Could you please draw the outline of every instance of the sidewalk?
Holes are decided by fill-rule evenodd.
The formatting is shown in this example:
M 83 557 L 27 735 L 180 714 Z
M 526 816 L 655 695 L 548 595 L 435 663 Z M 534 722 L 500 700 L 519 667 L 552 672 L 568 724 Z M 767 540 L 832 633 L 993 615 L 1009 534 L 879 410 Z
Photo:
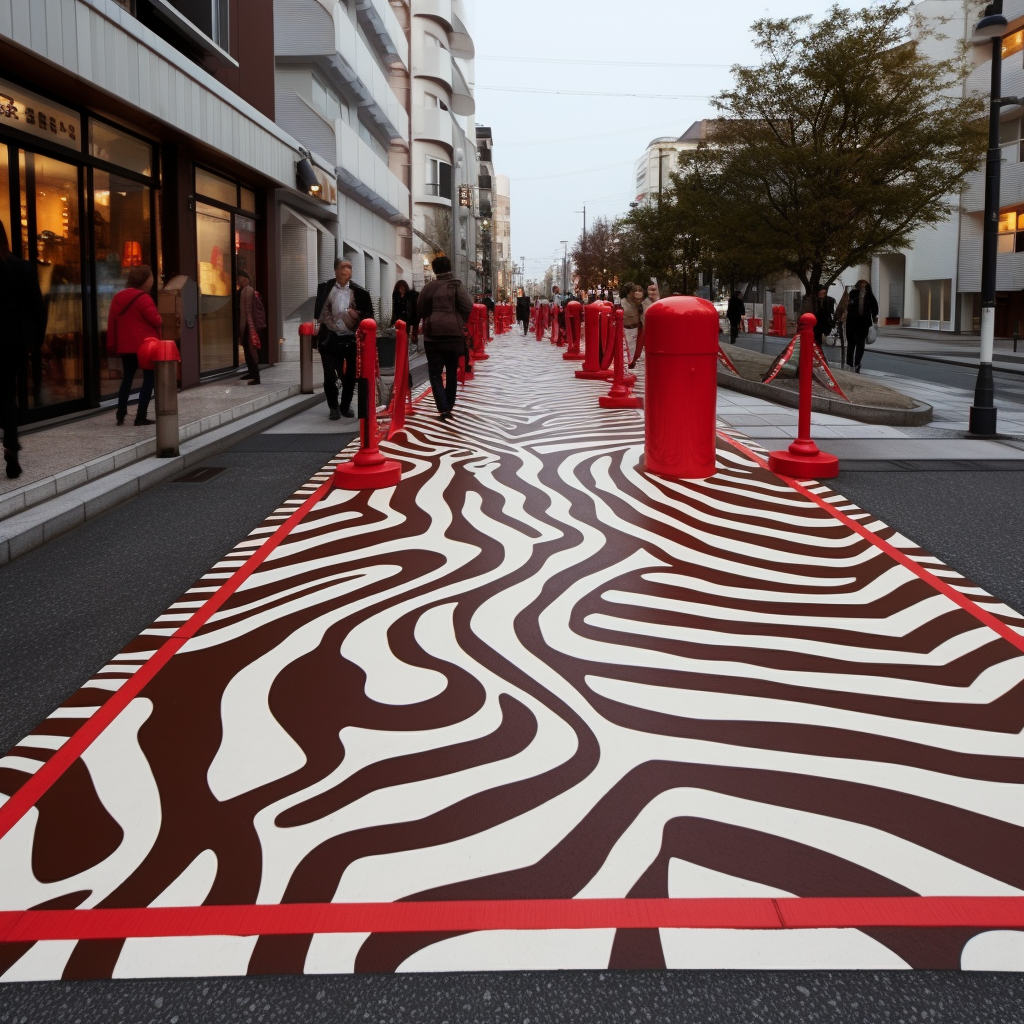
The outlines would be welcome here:
M 946 332 L 932 331 L 893 327 L 880 327 L 878 340 L 872 348 L 871 352 L 922 358 L 974 368 L 978 366 L 980 338 L 976 335 L 966 334 L 956 335 Z M 995 369 L 1024 375 L 1024 341 L 1018 342 L 1018 351 L 1014 354 L 1012 339 L 995 338 L 993 365 Z

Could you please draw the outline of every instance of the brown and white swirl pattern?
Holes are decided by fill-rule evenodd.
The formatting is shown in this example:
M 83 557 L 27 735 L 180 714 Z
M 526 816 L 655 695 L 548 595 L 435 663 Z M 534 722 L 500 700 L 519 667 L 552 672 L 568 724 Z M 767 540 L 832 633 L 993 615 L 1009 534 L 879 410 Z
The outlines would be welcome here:
M 1005 895 L 1024 894 L 1024 651 L 723 438 L 717 476 L 703 483 L 670 482 L 641 474 L 642 415 L 597 409 L 601 385 L 576 381 L 556 350 L 517 339 L 497 342 L 447 425 L 421 414 L 388 453 L 406 466 L 398 489 L 373 492 L 330 491 L 0 843 L 0 909 L 599 897 Z M 250 973 L 635 967 L 956 967 L 1024 963 L 1020 933 L 937 928 L 763 932 L 604 930 L 133 939 L 0 946 L 6 980 Z M 329 465 L 0 763 L 0 791 L 11 794 L 330 476 Z M 825 486 L 813 491 L 1023 634 L 1024 619 Z

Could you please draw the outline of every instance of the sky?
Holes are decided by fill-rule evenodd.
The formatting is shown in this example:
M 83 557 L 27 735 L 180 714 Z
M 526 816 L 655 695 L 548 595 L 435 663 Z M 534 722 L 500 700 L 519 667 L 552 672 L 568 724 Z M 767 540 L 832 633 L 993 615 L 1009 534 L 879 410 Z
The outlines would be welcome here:
M 475 0 L 473 35 L 476 48 L 476 122 L 493 128 L 495 173 L 511 178 L 512 252 L 517 262 L 525 256 L 527 279 L 542 277 L 547 265 L 561 261 L 564 239 L 571 248 L 582 232 L 584 203 L 589 226 L 597 216 L 612 217 L 626 212 L 633 195 L 634 165 L 654 137 L 681 135 L 693 122 L 714 115 L 708 98 L 729 85 L 731 65 L 756 63 L 749 27 L 757 18 L 810 14 L 820 18 L 831 6 L 830 0 L 772 0 L 770 11 L 763 0 L 630 0 Z M 602 93 L 644 94 L 631 96 L 593 95 Z

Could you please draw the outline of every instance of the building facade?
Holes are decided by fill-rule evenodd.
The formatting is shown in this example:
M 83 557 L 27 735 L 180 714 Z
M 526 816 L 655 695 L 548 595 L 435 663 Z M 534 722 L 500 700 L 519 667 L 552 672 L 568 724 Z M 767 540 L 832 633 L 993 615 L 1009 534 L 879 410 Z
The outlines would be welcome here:
M 305 195 L 285 190 L 278 194 L 282 260 L 280 284 L 284 322 L 283 334 L 289 355 L 297 357 L 297 325 L 312 316 L 317 283 L 333 276 L 333 260 L 339 255 L 352 261 L 354 281 L 369 291 L 379 320 L 389 322 L 392 292 L 397 281 L 411 278 L 410 209 L 409 6 L 376 0 L 348 3 L 337 0 L 274 0 L 277 123 L 297 139 L 310 160 Z
M 45 338 L 30 353 L 19 382 L 22 416 L 31 421 L 96 406 L 120 387 L 120 363 L 105 353 L 109 304 L 133 265 L 148 264 L 154 268 L 165 318 L 164 336 L 180 342 L 183 386 L 237 367 L 241 359 L 234 284 L 236 273 L 245 268 L 265 298 L 271 331 L 281 315 L 274 277 L 279 263 L 276 196 L 281 190 L 295 192 L 299 145 L 275 123 L 272 0 L 245 0 L 220 0 L 68 0 L 54 5 L 30 0 L 9 0 L 0 6 L 0 217 L 14 252 L 35 264 L 49 312 Z M 277 359 L 274 343 L 264 347 L 263 360 Z
M 683 154 L 696 150 L 701 142 L 706 139 L 708 121 L 696 121 L 681 137 L 664 137 L 653 139 L 635 165 L 634 184 L 635 204 L 655 202 L 661 192 L 670 187 L 672 174 L 679 170 Z
M 509 298 L 514 294 L 513 273 L 514 268 L 511 251 L 511 191 L 510 180 L 507 176 L 499 174 L 494 178 L 495 184 L 493 209 L 494 219 L 494 256 L 495 278 L 495 297 Z
M 470 12 L 465 0 L 410 0 L 411 117 L 412 271 L 415 288 L 432 278 L 430 262 L 437 253 L 449 254 L 455 271 L 471 291 L 479 291 L 481 269 L 477 257 L 477 222 L 474 196 L 478 183 L 477 152 L 474 126 L 473 67 L 475 52 L 470 30 Z

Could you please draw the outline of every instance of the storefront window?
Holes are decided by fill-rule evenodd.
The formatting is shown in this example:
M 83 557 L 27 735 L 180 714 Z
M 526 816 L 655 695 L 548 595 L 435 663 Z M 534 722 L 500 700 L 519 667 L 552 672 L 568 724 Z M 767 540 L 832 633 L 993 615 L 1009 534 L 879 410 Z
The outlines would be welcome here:
M 91 120 L 89 128 L 90 152 L 93 157 L 148 177 L 152 175 L 153 157 L 152 146 L 128 133 L 99 121 Z
M 12 248 L 16 248 L 16 239 L 12 231 L 10 193 L 10 184 L 9 151 L 7 146 L 0 143 L 0 219 L 6 234 L 8 241 Z
M 240 189 L 240 208 L 247 212 L 256 213 L 256 201 L 254 192 L 244 187 Z
M 231 214 L 206 204 L 196 203 L 196 220 L 199 267 L 200 314 L 200 371 L 205 372 L 235 366 L 233 319 L 232 241 Z
M 119 358 L 106 356 L 106 338 L 109 310 L 114 295 L 126 286 L 126 278 L 130 268 L 144 263 L 151 266 L 150 188 L 107 171 L 95 170 L 93 176 L 94 226 L 94 246 L 96 267 L 97 325 L 100 341 L 100 395 L 111 395 L 119 386 L 121 378 L 121 364 Z
M 244 270 L 248 274 L 254 286 L 257 284 L 256 266 L 256 221 L 240 215 L 235 216 L 235 275 Z M 238 363 L 244 362 L 244 352 L 239 346 L 238 353 Z
M 197 194 L 234 208 L 238 206 L 238 187 L 235 183 L 197 166 L 195 170 Z

